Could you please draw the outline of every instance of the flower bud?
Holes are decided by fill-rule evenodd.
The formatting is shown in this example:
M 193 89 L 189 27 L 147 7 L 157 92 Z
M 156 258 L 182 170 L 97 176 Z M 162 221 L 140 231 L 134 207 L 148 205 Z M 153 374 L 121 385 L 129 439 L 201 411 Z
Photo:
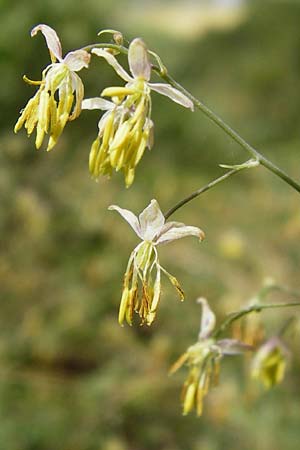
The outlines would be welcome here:
M 259 348 L 254 356 L 252 363 L 252 371 L 251 373 L 253 378 L 258 379 L 264 384 L 265 388 L 269 389 L 275 385 L 281 383 L 284 377 L 286 369 L 288 352 L 285 346 L 278 336 L 274 336 L 267 341 Z

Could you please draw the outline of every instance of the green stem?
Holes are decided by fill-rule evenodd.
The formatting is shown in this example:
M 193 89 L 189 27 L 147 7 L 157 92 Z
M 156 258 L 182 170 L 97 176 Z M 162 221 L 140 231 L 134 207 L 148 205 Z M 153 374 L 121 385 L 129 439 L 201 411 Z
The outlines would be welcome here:
M 300 306 L 300 302 L 292 302 L 288 303 L 281 303 L 259 304 L 254 304 L 247 307 L 239 311 L 231 313 L 223 322 L 219 327 L 213 334 L 213 338 L 218 338 L 233 322 L 252 312 L 260 312 L 265 309 L 283 308 L 288 307 Z
M 97 48 L 110 49 L 118 51 L 120 53 L 128 55 L 128 50 L 126 47 L 115 44 L 109 43 L 94 43 L 96 44 L 91 44 L 81 48 L 81 50 L 86 50 L 84 51 L 90 52 L 93 48 Z
M 228 125 L 216 114 L 173 79 L 171 76 L 164 72 L 163 73 L 157 68 L 153 66 L 153 70 L 158 73 L 159 76 L 172 86 L 177 89 L 189 98 L 199 110 L 200 110 L 211 120 L 217 125 L 228 135 L 243 148 L 253 157 L 259 161 L 261 165 L 262 165 L 282 179 L 297 191 L 300 192 L 300 184 L 295 181 L 291 177 L 270 161 L 248 143 L 235 131 Z
M 176 211 L 187 203 L 189 202 L 203 193 L 207 191 L 219 183 L 239 172 L 242 169 L 232 169 L 216 179 L 210 182 L 206 185 L 195 191 L 191 194 L 188 196 L 184 198 L 171 208 L 164 214 L 166 220 Z

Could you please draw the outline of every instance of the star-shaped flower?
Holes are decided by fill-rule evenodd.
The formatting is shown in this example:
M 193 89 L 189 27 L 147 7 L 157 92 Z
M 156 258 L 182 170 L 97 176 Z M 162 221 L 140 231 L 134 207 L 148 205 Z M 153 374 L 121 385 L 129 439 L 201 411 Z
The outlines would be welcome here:
M 92 145 L 89 166 L 91 174 L 96 178 L 100 175 L 111 174 L 113 169 L 117 171 L 122 169 L 124 173 L 126 186 L 130 186 L 134 179 L 135 168 L 139 162 L 146 148 L 150 149 L 153 143 L 153 123 L 151 119 L 151 90 L 155 91 L 192 110 L 194 106 L 192 101 L 178 90 L 168 84 L 160 83 L 150 83 L 151 65 L 147 48 L 142 39 L 138 38 L 133 40 L 129 46 L 128 55 L 128 60 L 131 74 L 128 74 L 111 53 L 103 49 L 93 48 L 92 53 L 104 58 L 115 70 L 118 75 L 127 83 L 125 87 L 111 87 L 104 89 L 101 95 L 112 98 L 112 103 L 104 102 L 100 97 L 83 100 L 83 109 L 99 109 L 107 111 L 100 122 L 98 136 Z
M 216 318 L 206 299 L 200 297 L 197 301 L 202 307 L 202 311 L 200 329 L 197 342 L 188 348 L 186 352 L 174 363 L 170 370 L 170 374 L 174 373 L 185 363 L 189 368 L 189 374 L 183 386 L 182 394 L 183 414 L 186 415 L 195 407 L 198 416 L 201 416 L 203 408 L 203 401 L 209 390 L 210 386 L 217 384 L 220 367 L 220 361 L 223 356 L 228 355 L 234 355 L 242 353 L 243 351 L 251 349 L 251 346 L 245 344 L 235 339 L 224 339 L 218 340 L 213 337 L 213 333 L 216 322 Z
M 21 115 L 16 124 L 14 130 L 16 133 L 24 125 L 29 136 L 36 127 L 36 139 L 35 143 L 37 150 L 42 144 L 45 134 L 50 134 L 47 149 L 49 151 L 54 147 L 68 120 L 73 120 L 77 118 L 81 111 L 81 105 L 84 94 L 84 87 L 82 82 L 76 72 L 80 71 L 84 67 L 88 67 L 90 59 L 89 53 L 83 50 L 77 50 L 70 52 L 63 58 L 61 44 L 56 32 L 50 27 L 44 24 L 40 24 L 32 29 L 31 34 L 33 38 L 40 30 L 45 38 L 47 46 L 49 50 L 52 63 L 45 68 L 42 73 L 42 80 L 38 82 L 31 81 L 26 77 L 24 77 L 25 81 L 31 84 L 40 86 L 34 97 L 30 99 L 25 108 L 21 111 Z
M 195 236 L 202 240 L 204 239 L 204 233 L 200 228 L 193 226 L 188 226 L 182 223 L 176 222 L 169 222 L 165 223 L 165 219 L 156 200 L 152 200 L 148 205 L 137 218 L 131 211 L 113 205 L 108 208 L 111 210 L 116 210 L 130 225 L 142 241 L 133 251 L 130 256 L 124 278 L 123 289 L 119 312 L 119 323 L 122 324 L 125 319 L 131 326 L 134 311 L 138 313 L 141 319 L 142 324 L 151 325 L 156 315 L 161 293 L 161 271 L 167 276 L 178 292 L 182 301 L 184 298 L 184 294 L 176 278 L 167 272 L 159 263 L 157 246 L 161 244 L 170 242 L 188 236 Z M 154 282 L 152 276 L 152 272 L 156 272 Z

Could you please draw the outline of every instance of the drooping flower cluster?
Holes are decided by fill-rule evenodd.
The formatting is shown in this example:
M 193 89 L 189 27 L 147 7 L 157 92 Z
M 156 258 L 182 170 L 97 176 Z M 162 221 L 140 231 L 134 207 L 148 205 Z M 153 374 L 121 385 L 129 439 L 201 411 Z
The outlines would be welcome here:
M 97 179 L 101 175 L 111 176 L 112 172 L 122 170 L 125 177 L 125 183 L 128 188 L 133 182 L 135 174 L 135 169 L 142 157 L 146 148 L 152 149 L 153 141 L 153 130 L 154 126 L 151 117 L 151 89 L 170 98 L 175 102 L 193 111 L 193 102 L 185 95 L 170 85 L 162 83 L 149 83 L 152 69 L 149 57 L 150 53 L 142 39 L 137 38 L 132 41 L 128 48 L 129 75 L 119 63 L 114 54 L 119 53 L 111 49 L 92 48 L 91 52 L 107 61 L 122 79 L 126 81 L 126 85 L 118 87 L 109 87 L 103 90 L 100 97 L 84 99 L 84 86 L 76 72 L 80 71 L 83 67 L 88 67 L 91 55 L 86 50 L 81 49 L 70 52 L 63 58 L 61 44 L 55 30 L 44 24 L 40 24 L 32 29 L 31 36 L 35 36 L 40 30 L 44 36 L 50 53 L 51 63 L 42 71 L 42 81 L 32 81 L 25 77 L 25 81 L 30 84 L 39 86 L 38 90 L 23 109 L 14 129 L 16 133 L 24 126 L 29 136 L 36 128 L 36 149 L 40 148 L 46 135 L 49 135 L 47 150 L 51 150 L 56 144 L 67 122 L 76 119 L 79 115 L 82 109 L 99 109 L 105 111 L 98 124 L 99 132 L 91 147 L 89 159 L 89 169 L 92 176 Z M 121 33 L 109 29 L 102 32 L 112 32 L 116 43 L 122 43 L 123 39 Z M 102 98 L 109 97 L 111 101 Z
M 201 416 L 203 408 L 203 401 L 208 392 L 210 387 L 217 384 L 220 367 L 220 361 L 223 356 L 240 354 L 251 347 L 235 339 L 226 339 L 218 340 L 213 337 L 213 332 L 216 322 L 216 318 L 206 299 L 200 298 L 196 301 L 202 305 L 202 312 L 199 336 L 198 337 L 198 342 L 188 348 L 186 352 L 174 363 L 170 370 L 170 374 L 172 374 L 185 364 L 189 367 L 189 373 L 182 390 L 182 397 L 183 415 L 186 415 L 195 408 L 198 416 Z
M 97 179 L 101 175 L 111 176 L 114 169 L 118 172 L 121 168 L 124 173 L 126 186 L 128 187 L 133 183 L 135 172 L 135 168 L 142 157 L 146 148 L 151 148 L 153 144 L 153 123 L 150 119 L 144 120 L 141 114 L 141 109 L 134 110 L 122 105 L 100 98 L 88 99 L 83 101 L 83 109 L 101 109 L 107 112 L 101 118 L 98 124 L 99 132 L 91 147 L 89 159 L 89 170 L 92 176 Z
M 99 130 L 98 135 L 91 148 L 89 162 L 90 173 L 96 178 L 100 175 L 111 175 L 113 170 L 124 171 L 126 187 L 130 186 L 134 180 L 135 168 L 141 159 L 146 148 L 152 149 L 153 141 L 153 123 L 151 119 L 151 89 L 170 98 L 185 107 L 193 110 L 193 102 L 179 91 L 168 84 L 158 83 L 150 83 L 151 69 L 148 50 L 145 44 L 140 38 L 136 38 L 130 43 L 128 51 L 128 59 L 131 75 L 127 73 L 112 54 L 105 50 L 95 48 L 91 51 L 98 56 L 104 58 L 115 70 L 120 77 L 127 82 L 126 87 L 110 87 L 103 90 L 101 96 L 112 98 L 112 102 L 105 101 L 101 98 L 93 98 L 84 100 L 82 109 L 99 109 L 107 111 L 101 118 L 98 125 Z
M 188 236 L 194 236 L 198 237 L 200 241 L 204 239 L 204 234 L 202 230 L 194 226 L 188 226 L 182 223 L 176 222 L 169 222 L 165 223 L 165 219 L 156 200 L 152 200 L 148 206 L 141 213 L 138 218 L 131 211 L 112 205 L 109 209 L 117 211 L 131 226 L 142 241 L 133 251 L 130 256 L 124 278 L 123 289 L 119 312 L 119 323 L 122 325 L 125 319 L 128 324 L 132 324 L 134 312 L 138 313 L 141 319 L 141 323 L 151 325 L 155 318 L 161 294 L 161 271 L 165 274 L 176 289 L 182 301 L 185 297 L 182 289 L 176 278 L 167 272 L 160 264 L 157 250 L 157 246 L 161 244 L 170 242 Z
M 35 143 L 37 150 L 41 147 L 46 133 L 49 134 L 47 150 L 51 150 L 56 144 L 67 122 L 76 119 L 79 115 L 81 111 L 81 105 L 84 94 L 84 87 L 82 81 L 76 73 L 86 66 L 87 69 L 90 59 L 90 54 L 83 50 L 78 50 L 68 53 L 63 59 L 61 44 L 56 32 L 50 27 L 41 23 L 31 30 L 31 36 L 35 36 L 40 30 L 44 36 L 49 50 L 52 63 L 45 68 L 42 73 L 42 80 L 38 82 L 33 82 L 25 77 L 24 80 L 31 84 L 40 86 L 33 98 L 31 98 L 23 110 L 15 126 L 14 131 L 19 131 L 24 124 L 29 136 L 36 129 L 36 138 Z

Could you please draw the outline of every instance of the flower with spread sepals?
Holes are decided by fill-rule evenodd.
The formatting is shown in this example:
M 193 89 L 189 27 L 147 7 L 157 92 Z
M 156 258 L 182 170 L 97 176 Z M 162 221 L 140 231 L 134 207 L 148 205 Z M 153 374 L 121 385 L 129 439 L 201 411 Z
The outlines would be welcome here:
M 198 416 L 202 415 L 204 397 L 206 396 L 211 385 L 217 385 L 220 366 L 220 360 L 225 355 L 235 355 L 251 348 L 251 347 L 235 339 L 224 339 L 218 340 L 213 337 L 213 332 L 216 322 L 216 318 L 206 299 L 200 297 L 197 301 L 202 307 L 202 311 L 200 329 L 198 340 L 194 345 L 190 346 L 187 350 L 172 366 L 169 373 L 172 374 L 185 364 L 189 367 L 189 373 L 182 390 L 182 395 L 183 415 L 187 415 L 195 407 Z
M 47 46 L 49 50 L 52 63 L 45 68 L 42 73 L 42 80 L 37 82 L 29 80 L 27 77 L 23 77 L 25 81 L 31 84 L 40 86 L 33 98 L 31 98 L 23 110 L 15 126 L 14 131 L 19 131 L 24 124 L 29 136 L 36 127 L 36 138 L 35 145 L 38 150 L 42 144 L 45 134 L 49 134 L 49 138 L 47 151 L 51 150 L 55 145 L 65 126 L 68 121 L 76 119 L 79 115 L 81 111 L 81 105 L 84 94 L 84 87 L 82 82 L 76 72 L 80 71 L 83 67 L 87 68 L 90 60 L 90 54 L 84 50 L 77 50 L 70 52 L 63 58 L 61 44 L 56 32 L 50 27 L 44 24 L 40 24 L 32 29 L 31 34 L 33 38 L 40 30 L 45 38 Z
M 140 38 L 135 38 L 129 46 L 128 59 L 131 75 L 127 73 L 110 52 L 102 49 L 94 48 L 92 53 L 104 58 L 115 70 L 120 77 L 128 83 L 123 87 L 108 87 L 101 92 L 102 96 L 111 98 L 113 104 L 108 107 L 108 103 L 103 103 L 97 98 L 84 100 L 82 109 L 99 109 L 107 111 L 101 124 L 98 135 L 91 148 L 90 163 L 89 168 L 92 175 L 96 178 L 100 175 L 106 174 L 110 175 L 113 169 L 117 171 L 122 169 L 124 173 L 126 186 L 130 186 L 134 179 L 135 169 L 147 147 L 151 149 L 153 142 L 153 123 L 151 119 L 151 90 L 155 91 L 170 98 L 175 102 L 193 110 L 193 102 L 178 90 L 167 84 L 149 82 L 151 74 L 151 65 L 147 48 L 145 44 Z
M 108 208 L 111 210 L 116 210 L 130 225 L 142 241 L 142 242 L 135 247 L 130 256 L 124 278 L 123 289 L 119 311 L 119 323 L 122 325 L 125 319 L 131 326 L 134 312 L 138 313 L 141 319 L 141 323 L 151 325 L 156 315 L 161 293 L 161 271 L 165 274 L 176 289 L 182 301 L 184 298 L 184 294 L 176 278 L 167 272 L 160 264 L 158 257 L 157 246 L 187 236 L 194 236 L 198 237 L 200 241 L 204 239 L 204 234 L 202 230 L 194 226 L 188 226 L 182 223 L 176 222 L 169 222 L 165 223 L 165 219 L 156 200 L 152 200 L 148 205 L 137 218 L 131 211 L 113 205 Z
M 252 369 L 251 373 L 252 377 L 261 381 L 267 390 L 277 384 L 281 383 L 284 377 L 286 369 L 288 356 L 289 353 L 285 345 L 279 337 L 273 336 L 264 343 L 257 351 L 254 356 L 252 363 Z
M 142 129 L 137 121 L 137 113 L 122 103 L 113 102 L 100 98 L 84 99 L 82 103 L 82 109 L 99 109 L 106 111 L 100 119 L 98 125 L 99 130 L 98 135 L 92 144 L 89 157 L 89 170 L 92 176 L 96 178 L 100 175 L 106 175 L 111 176 L 113 168 L 118 172 L 121 168 L 125 175 L 125 183 L 128 188 L 134 180 L 135 167 L 142 157 L 146 147 L 151 148 L 153 144 L 153 122 L 149 119 L 145 119 Z M 125 146 L 126 139 L 128 141 Z M 128 135 L 128 130 L 131 130 Z

